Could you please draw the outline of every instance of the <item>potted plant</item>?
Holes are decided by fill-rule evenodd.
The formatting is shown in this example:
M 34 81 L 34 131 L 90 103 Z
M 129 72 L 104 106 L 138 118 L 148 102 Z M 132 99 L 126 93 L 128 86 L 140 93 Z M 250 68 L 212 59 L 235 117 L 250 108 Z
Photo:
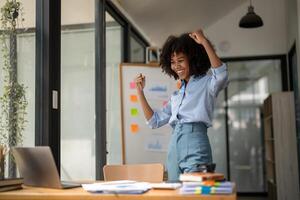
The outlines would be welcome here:
M 26 88 L 23 84 L 18 83 L 17 76 L 17 27 L 23 20 L 22 3 L 18 0 L 6 0 L 0 11 L 1 16 L 0 21 L 0 41 L 2 54 L 3 66 L 0 80 L 3 80 L 2 93 L 0 97 L 0 149 L 1 149 L 0 153 L 3 158 L 4 154 L 8 154 L 8 167 L 9 177 L 15 177 L 16 168 L 11 153 L 7 153 L 11 147 L 22 144 L 22 134 L 25 127 L 26 121 L 25 117 L 27 113 L 26 112 L 27 105 L 28 103 L 25 96 Z M 6 159 L 2 159 L 0 176 L 4 177 L 4 170 L 5 160 Z

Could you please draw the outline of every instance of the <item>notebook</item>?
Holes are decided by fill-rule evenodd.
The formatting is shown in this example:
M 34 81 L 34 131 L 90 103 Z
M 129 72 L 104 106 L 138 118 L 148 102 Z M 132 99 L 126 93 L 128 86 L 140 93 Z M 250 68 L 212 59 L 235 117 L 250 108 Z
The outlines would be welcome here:
M 201 181 L 210 180 L 221 181 L 225 179 L 224 175 L 220 173 L 212 173 L 206 172 L 208 173 L 200 172 L 190 172 L 192 173 L 188 173 L 180 174 L 179 180 L 182 181 Z

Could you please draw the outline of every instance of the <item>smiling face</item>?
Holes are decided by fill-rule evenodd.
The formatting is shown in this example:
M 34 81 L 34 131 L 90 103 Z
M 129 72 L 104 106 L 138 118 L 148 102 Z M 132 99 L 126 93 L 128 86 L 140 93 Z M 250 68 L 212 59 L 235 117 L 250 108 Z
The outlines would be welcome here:
M 180 52 L 181 53 L 178 53 L 174 52 L 171 56 L 171 68 L 178 76 L 181 80 L 185 80 L 187 82 L 189 81 L 190 75 L 189 67 L 189 63 L 188 59 L 186 55 Z

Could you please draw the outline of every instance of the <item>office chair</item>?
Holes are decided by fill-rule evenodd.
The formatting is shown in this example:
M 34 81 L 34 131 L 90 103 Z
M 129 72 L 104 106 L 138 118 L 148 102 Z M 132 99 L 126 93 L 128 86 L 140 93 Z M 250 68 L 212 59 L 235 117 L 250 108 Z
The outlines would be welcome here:
M 138 164 L 116 165 L 106 165 L 103 167 L 104 179 L 106 181 L 126 180 L 130 180 L 147 182 L 151 182 L 153 183 L 158 182 L 162 182 L 163 180 L 164 168 L 162 164 L 156 163 L 152 163 L 154 164 Z

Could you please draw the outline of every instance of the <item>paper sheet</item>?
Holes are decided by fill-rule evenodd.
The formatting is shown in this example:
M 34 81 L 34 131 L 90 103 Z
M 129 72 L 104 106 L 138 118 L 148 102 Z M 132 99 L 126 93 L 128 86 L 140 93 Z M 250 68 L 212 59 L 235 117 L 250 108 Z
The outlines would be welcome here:
M 124 194 L 140 194 L 145 192 L 151 189 L 151 185 L 148 183 L 144 182 L 120 183 L 115 183 L 106 184 L 105 182 L 103 183 L 83 184 L 82 185 L 83 189 L 89 192 L 105 193 Z

